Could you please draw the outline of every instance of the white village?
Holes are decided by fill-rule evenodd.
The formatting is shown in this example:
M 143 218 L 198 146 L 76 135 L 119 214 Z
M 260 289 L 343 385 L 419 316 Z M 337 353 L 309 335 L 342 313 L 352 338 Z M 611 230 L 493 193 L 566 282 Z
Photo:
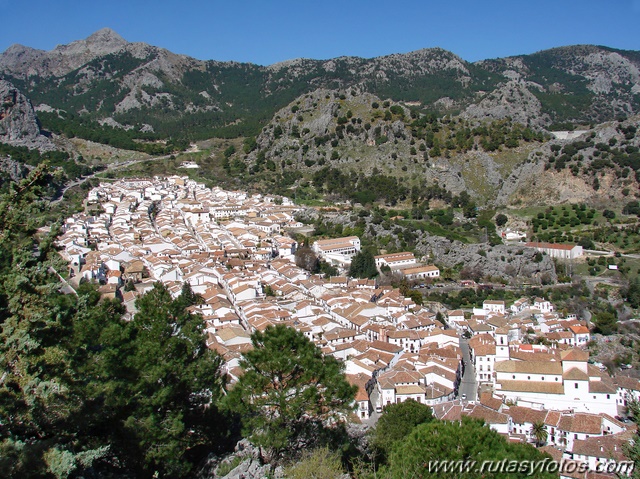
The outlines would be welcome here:
M 103 297 L 121 299 L 131 320 L 136 311 L 136 299 L 161 281 L 177 298 L 185 282 L 205 300 L 190 310 L 203 318 L 206 345 L 224 358 L 226 372 L 232 384 L 241 375 L 240 358 L 252 346 L 250 335 L 272 325 L 285 324 L 303 333 L 325 353 L 343 361 L 349 381 L 358 386 L 355 409 L 358 420 L 366 424 L 377 419 L 386 406 L 411 399 L 429 405 L 439 419 L 458 420 L 464 416 L 479 418 L 511 441 L 538 443 L 533 427 L 542 423 L 546 432 L 544 443 L 536 444 L 557 460 L 575 460 L 594 465 L 624 460 L 623 447 L 635 434 L 635 425 L 622 419 L 621 412 L 631 400 L 640 400 L 640 381 L 624 376 L 611 377 L 602 365 L 592 363 L 584 346 L 592 339 L 587 322 L 574 316 L 564 317 L 546 298 L 522 298 L 510 304 L 490 299 L 474 311 L 437 310 L 429 305 L 420 306 L 392 286 L 379 286 L 375 280 L 315 276 L 294 264 L 298 243 L 286 233 L 304 226 L 294 218 L 299 207 L 287 198 L 210 188 L 184 177 L 120 180 L 91 189 L 87 201 L 87 212 L 68 218 L 58 241 L 74 281 L 96 281 Z M 376 256 L 376 266 L 388 268 L 412 281 L 439 281 L 439 267 L 419 260 L 409 251 Z M 361 247 L 358 236 L 318 240 L 310 246 L 318 256 L 344 270 Z M 527 243 L 547 254 L 582 255 L 582 250 L 545 244 Z

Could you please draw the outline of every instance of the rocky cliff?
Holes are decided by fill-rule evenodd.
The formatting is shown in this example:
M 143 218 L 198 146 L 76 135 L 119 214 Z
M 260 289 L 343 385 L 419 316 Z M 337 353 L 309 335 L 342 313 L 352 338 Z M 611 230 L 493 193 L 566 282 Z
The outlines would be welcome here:
M 0 142 L 9 144 L 15 146 L 25 146 L 31 148 L 37 148 L 41 150 L 49 150 L 55 148 L 50 140 L 41 133 L 37 118 L 33 107 L 29 101 L 17 88 L 7 81 L 0 80 L 0 131 Z

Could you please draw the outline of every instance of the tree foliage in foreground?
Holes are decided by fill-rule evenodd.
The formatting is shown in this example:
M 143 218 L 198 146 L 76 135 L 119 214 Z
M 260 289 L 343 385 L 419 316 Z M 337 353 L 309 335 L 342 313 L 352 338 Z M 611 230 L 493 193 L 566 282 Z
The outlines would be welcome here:
M 386 406 L 382 415 L 379 419 L 371 434 L 371 442 L 373 446 L 383 458 L 390 454 L 395 443 L 405 438 L 417 425 L 430 422 L 434 420 L 430 407 L 413 400 L 408 400 L 403 402 Z
M 65 265 L 53 247 L 56 230 L 37 239 L 36 232 L 46 208 L 40 198 L 49 181 L 46 166 L 36 168 L 21 184 L 12 184 L 7 194 L 0 196 L 0 419 L 0 469 L 3 477 L 65 477 L 115 475 L 135 477 L 179 477 L 191 472 L 199 460 L 221 443 L 220 438 L 228 429 L 215 407 L 224 382 L 220 369 L 220 358 L 205 347 L 201 319 L 185 311 L 197 298 L 187 286 L 176 300 L 160 285 L 138 301 L 138 315 L 129 323 L 122 320 L 123 307 L 118 301 L 102 300 L 92 284 L 81 285 L 76 294 L 61 294 L 57 271 L 64 271 Z
M 187 284 L 181 295 L 174 300 L 165 286 L 156 283 L 153 289 L 136 301 L 138 311 L 131 323 L 123 323 L 120 319 L 104 332 L 100 342 L 96 344 L 87 336 L 81 343 L 92 345 L 87 363 L 87 402 L 100 410 L 105 406 L 112 416 L 106 418 L 111 426 L 110 441 L 118 447 L 120 460 L 126 462 L 141 477 L 157 471 L 163 475 L 185 475 L 194 465 L 196 448 L 211 448 L 219 439 L 219 428 L 223 424 L 215 406 L 224 386 L 224 376 L 220 373 L 221 358 L 207 348 L 204 341 L 202 320 L 185 310 L 197 299 Z
M 269 326 L 264 332 L 256 332 L 251 336 L 254 349 L 244 354 L 241 364 L 244 372 L 227 396 L 227 405 L 242 417 L 244 431 L 255 444 L 265 449 L 269 458 L 276 459 L 281 453 L 312 447 L 327 431 L 327 427 L 339 423 L 344 415 L 352 411 L 356 388 L 349 384 L 343 373 L 343 364 L 330 356 L 324 356 L 320 350 L 300 332 L 283 325 Z
M 76 459 L 90 464 L 95 457 L 100 457 L 105 451 L 78 444 L 74 439 L 81 402 L 74 389 L 74 373 L 69 370 L 70 352 L 59 340 L 70 335 L 73 317 L 73 299 L 58 293 L 59 283 L 52 271 L 63 264 L 52 246 L 53 234 L 37 241 L 35 237 L 39 219 L 46 209 L 40 195 L 51 178 L 44 165 L 37 168 L 23 182 L 11 184 L 8 193 L 0 197 L 0 315 L 0 446 L 0 469 L 8 477 L 27 476 L 37 477 L 54 471 L 59 463 Z
M 405 440 L 396 442 L 388 462 L 388 466 L 384 467 L 378 477 L 391 479 L 420 478 L 458 479 L 462 478 L 469 479 L 485 477 L 500 478 L 521 478 L 527 473 L 517 469 L 510 472 L 507 467 L 504 471 L 481 471 L 473 468 L 469 471 L 454 470 L 450 471 L 429 471 L 429 461 L 476 461 L 479 465 L 491 460 L 494 464 L 504 460 L 514 468 L 532 461 L 539 461 L 547 457 L 530 445 L 510 443 L 479 420 L 463 417 L 461 421 L 434 421 L 417 426 Z M 551 473 L 536 471 L 531 477 L 544 479 L 558 476 Z
M 332 452 L 326 447 L 322 447 L 317 449 L 305 452 L 301 458 L 285 468 L 284 474 L 286 479 L 335 479 L 343 476 L 344 472 L 339 454 Z

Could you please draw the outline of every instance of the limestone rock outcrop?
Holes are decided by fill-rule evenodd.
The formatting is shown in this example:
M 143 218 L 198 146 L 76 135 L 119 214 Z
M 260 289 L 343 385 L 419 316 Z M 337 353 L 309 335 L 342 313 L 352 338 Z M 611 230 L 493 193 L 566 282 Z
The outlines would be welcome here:
M 54 147 L 50 139 L 43 135 L 40 129 L 35 111 L 29 100 L 13 84 L 0 79 L 0 142 L 9 144 L 15 146 L 25 146 L 29 148 L 37 148 L 41 150 L 52 150 Z

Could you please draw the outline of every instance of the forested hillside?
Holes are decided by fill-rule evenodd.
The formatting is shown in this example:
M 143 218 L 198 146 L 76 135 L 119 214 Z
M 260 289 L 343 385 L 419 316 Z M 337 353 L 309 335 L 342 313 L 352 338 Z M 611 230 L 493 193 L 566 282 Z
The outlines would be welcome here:
M 107 28 L 87 38 L 47 53 L 16 45 L 0 55 L 0 70 L 3 78 L 11 82 L 28 96 L 41 113 L 43 126 L 48 129 L 95 139 L 98 130 L 102 141 L 126 143 L 125 139 L 201 140 L 206 138 L 256 135 L 275 113 L 300 95 L 322 88 L 347 90 L 353 88 L 387 99 L 408 103 L 425 112 L 482 115 L 500 119 L 519 110 L 528 111 L 521 123 L 542 126 L 609 121 L 621 115 L 630 115 L 639 112 L 639 62 L 637 53 L 592 46 L 565 47 L 523 56 L 469 63 L 450 52 L 436 48 L 370 59 L 343 57 L 323 61 L 299 59 L 266 67 L 233 62 L 201 61 L 141 43 L 129 43 Z M 129 134 L 122 136 L 116 129 L 126 130 Z

